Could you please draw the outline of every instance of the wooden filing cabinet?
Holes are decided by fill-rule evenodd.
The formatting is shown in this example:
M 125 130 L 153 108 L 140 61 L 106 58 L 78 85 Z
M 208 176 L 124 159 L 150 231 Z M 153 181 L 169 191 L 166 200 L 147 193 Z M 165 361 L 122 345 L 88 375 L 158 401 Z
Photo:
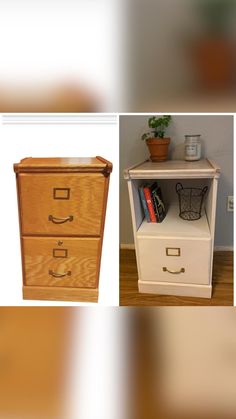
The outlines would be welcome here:
M 126 170 L 124 175 L 128 182 L 129 195 L 139 279 L 138 284 L 140 293 L 164 294 L 210 298 L 212 291 L 212 272 L 215 226 L 218 181 L 220 174 L 220 168 L 212 161 L 206 159 L 195 162 L 190 162 L 178 160 L 174 160 L 158 163 L 147 161 Z M 148 223 L 145 219 L 139 194 L 139 186 L 147 182 L 155 180 L 160 185 L 167 208 L 166 218 L 160 223 Z M 176 182 L 181 182 L 186 188 L 202 188 L 207 187 L 208 191 L 203 205 L 201 218 L 194 221 L 183 220 L 179 215 L 179 205 L 176 190 Z
M 99 274 L 104 226 L 110 174 L 112 170 L 112 164 L 100 156 L 92 158 L 26 158 L 13 166 L 16 173 L 20 226 L 23 278 L 23 299 L 33 299 L 84 301 L 98 301 Z

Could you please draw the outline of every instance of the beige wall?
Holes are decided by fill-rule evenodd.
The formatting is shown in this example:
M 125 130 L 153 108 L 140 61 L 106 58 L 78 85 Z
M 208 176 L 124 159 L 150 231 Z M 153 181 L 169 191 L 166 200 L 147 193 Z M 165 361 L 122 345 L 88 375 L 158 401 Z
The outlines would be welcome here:
M 183 146 L 185 134 L 201 134 L 202 138 L 202 157 L 207 157 L 216 161 L 220 166 L 222 170 L 219 187 L 217 210 L 215 246 L 233 246 L 233 213 L 226 210 L 227 200 L 227 195 L 233 195 L 233 116 L 217 115 L 212 116 L 200 115 L 183 115 L 179 116 L 173 116 L 173 120 L 167 132 L 171 137 L 171 142 L 169 158 L 173 158 L 180 159 L 184 157 L 184 150 Z M 133 237 L 130 210 L 129 206 L 127 186 L 126 182 L 123 178 L 123 170 L 128 167 L 144 160 L 150 156 L 144 142 L 140 140 L 141 135 L 147 130 L 148 115 L 131 115 L 129 116 L 120 116 L 120 242 L 123 244 L 133 244 Z

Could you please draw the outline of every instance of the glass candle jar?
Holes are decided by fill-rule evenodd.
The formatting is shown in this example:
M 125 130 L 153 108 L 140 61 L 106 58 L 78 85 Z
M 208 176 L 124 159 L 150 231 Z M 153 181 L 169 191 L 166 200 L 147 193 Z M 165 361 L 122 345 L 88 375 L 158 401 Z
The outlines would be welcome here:
M 201 135 L 185 135 L 185 160 L 190 161 L 200 160 L 201 156 L 201 141 L 200 139 Z

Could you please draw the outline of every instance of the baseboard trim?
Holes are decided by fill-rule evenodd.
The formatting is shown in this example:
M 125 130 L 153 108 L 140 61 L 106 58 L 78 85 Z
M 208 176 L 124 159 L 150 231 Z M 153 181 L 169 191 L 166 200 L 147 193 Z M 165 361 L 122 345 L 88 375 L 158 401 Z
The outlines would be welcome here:
M 232 246 L 215 246 L 214 249 L 214 251 L 233 251 L 234 249 L 234 247 Z
M 93 289 L 85 288 L 76 288 L 54 287 L 30 286 L 23 286 L 23 299 L 28 300 L 45 300 L 64 301 L 68 301 L 91 302 L 98 302 L 98 288 Z
M 214 251 L 234 251 L 234 247 L 232 246 L 215 246 L 214 249 Z M 123 250 L 123 249 L 126 250 L 124 249 L 130 250 L 134 250 L 135 248 L 135 247 L 134 243 L 121 243 L 120 245 L 120 249 Z
M 124 249 L 125 251 L 125 249 L 129 250 L 133 250 L 135 249 L 135 245 L 132 243 L 129 244 L 125 243 L 121 243 L 120 245 L 120 249 L 122 250 Z
M 171 295 L 189 297 L 193 297 L 206 298 L 210 299 L 212 294 L 212 286 L 208 285 L 181 284 L 173 283 L 157 283 L 146 281 L 138 281 L 138 287 L 140 293 L 155 294 L 164 295 Z

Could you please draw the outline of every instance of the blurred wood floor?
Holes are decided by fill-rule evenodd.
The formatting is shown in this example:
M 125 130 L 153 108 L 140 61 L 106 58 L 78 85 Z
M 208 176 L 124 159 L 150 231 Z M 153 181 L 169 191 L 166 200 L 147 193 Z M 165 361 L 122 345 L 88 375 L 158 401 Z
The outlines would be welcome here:
M 120 252 L 120 305 L 125 306 L 176 306 L 180 305 L 193 306 L 233 306 L 233 252 L 227 251 L 218 251 L 214 252 L 213 272 L 213 290 L 211 299 L 160 295 L 146 294 L 140 294 L 138 291 L 138 276 L 136 262 L 135 251 L 133 250 L 122 249 Z

